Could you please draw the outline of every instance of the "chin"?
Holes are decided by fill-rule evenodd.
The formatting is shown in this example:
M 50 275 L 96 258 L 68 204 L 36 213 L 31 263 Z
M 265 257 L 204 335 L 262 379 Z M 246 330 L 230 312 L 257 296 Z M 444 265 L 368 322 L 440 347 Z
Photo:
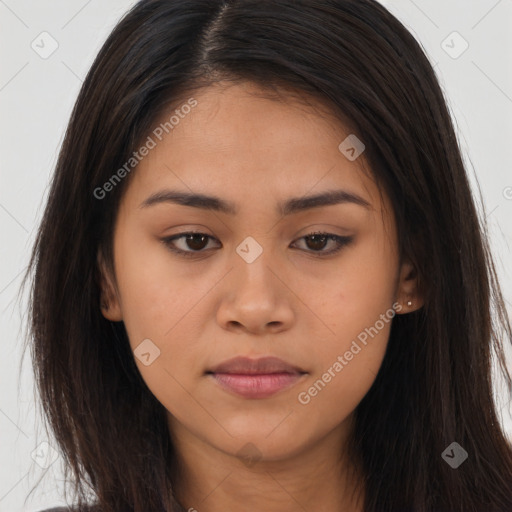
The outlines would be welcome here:
M 308 444 L 312 436 L 308 436 L 304 429 L 296 428 L 297 429 L 284 428 L 276 422 L 272 428 L 260 428 L 258 423 L 251 422 L 251 425 L 247 425 L 245 428 L 231 429 L 226 429 L 234 437 L 223 436 L 223 439 L 210 439 L 210 444 L 215 446 L 220 450 L 230 455 L 239 457 L 253 463 L 259 461 L 278 461 L 290 458 L 300 453 Z

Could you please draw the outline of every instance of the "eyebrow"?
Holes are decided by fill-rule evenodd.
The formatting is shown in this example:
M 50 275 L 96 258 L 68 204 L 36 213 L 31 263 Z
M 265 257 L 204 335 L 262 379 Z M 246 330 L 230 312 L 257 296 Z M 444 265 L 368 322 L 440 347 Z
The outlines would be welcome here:
M 180 205 L 215 211 L 232 215 L 236 215 L 238 210 L 235 203 L 213 196 L 206 195 L 199 193 L 193 193 L 175 190 L 169 190 L 165 189 L 153 194 L 146 199 L 140 204 L 140 208 L 146 208 L 158 204 L 171 202 Z M 358 205 L 368 209 L 372 208 L 370 203 L 358 195 L 354 193 L 344 190 L 331 190 L 319 194 L 293 198 L 278 203 L 276 211 L 277 215 L 286 216 L 314 208 L 339 204 L 350 203 Z

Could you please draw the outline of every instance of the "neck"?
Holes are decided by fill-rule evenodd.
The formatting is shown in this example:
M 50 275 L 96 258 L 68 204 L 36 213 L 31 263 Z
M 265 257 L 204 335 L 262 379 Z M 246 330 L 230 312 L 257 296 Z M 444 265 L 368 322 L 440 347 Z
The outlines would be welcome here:
M 178 500 L 188 512 L 224 512 L 228 510 L 250 510 L 254 512 L 301 512 L 320 509 L 324 512 L 363 512 L 363 502 L 362 479 L 345 453 L 350 421 L 347 421 L 321 439 L 315 441 L 299 452 L 272 459 L 262 456 L 258 458 L 256 454 L 251 458 L 251 447 L 245 448 L 249 458 L 244 460 L 235 454 L 222 451 L 199 439 L 177 422 L 172 425 L 173 437 L 178 455 L 178 473 L 175 485 Z

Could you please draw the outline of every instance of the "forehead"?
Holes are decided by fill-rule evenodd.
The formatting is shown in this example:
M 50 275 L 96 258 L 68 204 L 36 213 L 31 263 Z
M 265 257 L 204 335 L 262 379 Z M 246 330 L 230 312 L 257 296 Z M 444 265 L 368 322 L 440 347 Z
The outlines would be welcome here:
M 217 84 L 197 91 L 161 113 L 149 135 L 154 143 L 153 147 L 137 166 L 130 193 L 139 197 L 154 192 L 155 185 L 178 185 L 193 192 L 207 192 L 224 198 L 229 190 L 242 201 L 249 201 L 259 195 L 298 196 L 342 185 L 355 193 L 364 194 L 372 202 L 378 201 L 375 186 L 368 171 L 363 173 L 364 153 L 354 161 L 349 160 L 339 147 L 352 133 L 322 104 L 311 98 L 299 98 L 294 94 L 272 94 L 251 83 L 234 84 Z
M 314 99 L 286 91 L 276 92 L 262 89 L 256 84 L 244 82 L 240 84 L 215 84 L 199 91 L 193 95 L 198 104 L 173 128 L 170 138 L 177 140 L 187 140 L 191 146 L 195 144 L 219 150 L 230 147 L 239 147 L 245 151 L 255 150 L 259 153 L 262 147 L 273 149 L 279 148 L 281 153 L 301 152 L 299 146 L 319 150 L 323 146 L 327 147 L 343 135 L 349 135 L 345 128 L 326 106 Z M 176 108 L 174 105 L 170 111 L 163 112 L 157 124 L 165 121 Z

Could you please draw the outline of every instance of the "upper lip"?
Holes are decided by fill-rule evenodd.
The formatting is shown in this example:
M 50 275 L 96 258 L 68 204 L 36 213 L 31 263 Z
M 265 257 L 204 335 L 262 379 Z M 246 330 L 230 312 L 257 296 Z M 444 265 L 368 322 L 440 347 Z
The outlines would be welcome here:
M 263 357 L 256 359 L 252 359 L 247 357 L 237 356 L 221 363 L 208 371 L 206 373 L 219 373 L 242 374 L 262 374 L 285 373 L 295 374 L 296 373 L 307 373 L 299 367 L 287 363 L 276 357 Z

